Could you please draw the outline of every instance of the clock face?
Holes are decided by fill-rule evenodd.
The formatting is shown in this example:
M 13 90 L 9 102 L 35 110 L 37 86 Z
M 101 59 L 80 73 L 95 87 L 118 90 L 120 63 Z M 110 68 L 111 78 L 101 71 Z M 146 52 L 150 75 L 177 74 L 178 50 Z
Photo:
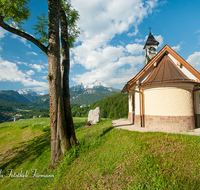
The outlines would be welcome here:
M 149 54 L 156 54 L 156 49 L 154 47 L 150 47 L 149 50 Z

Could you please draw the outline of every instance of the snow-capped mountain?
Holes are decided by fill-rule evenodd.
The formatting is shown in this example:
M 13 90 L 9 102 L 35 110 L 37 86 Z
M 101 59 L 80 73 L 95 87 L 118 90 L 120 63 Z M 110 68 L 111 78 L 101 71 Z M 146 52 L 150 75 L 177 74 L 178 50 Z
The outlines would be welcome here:
M 16 91 L 20 94 L 23 95 L 27 95 L 28 94 L 32 96 L 35 96 L 39 95 L 35 92 L 31 90 L 25 89 L 22 89 L 18 90 L 13 90 Z
M 82 82 L 77 84 L 76 85 L 71 87 L 70 90 L 70 91 L 75 92 L 83 92 L 89 89 L 93 89 L 103 91 L 113 91 L 113 88 L 106 84 L 100 81 L 96 80 L 96 81 L 89 85 L 84 85 Z
M 82 81 L 81 83 L 79 83 L 74 86 L 70 87 L 70 91 L 77 92 L 82 92 L 86 90 L 87 88 L 87 86 L 83 85 Z
M 96 81 L 89 85 L 85 85 L 82 83 L 77 84 L 74 86 L 70 88 L 70 99 L 72 104 L 90 104 L 101 99 L 113 94 L 117 92 L 120 92 L 121 90 L 113 88 L 106 84 L 100 81 L 96 80 Z
M 13 91 L 17 92 L 24 97 L 32 102 L 40 98 L 42 95 L 35 92 L 31 90 L 25 89 L 21 89 L 19 90 L 15 90 Z
M 110 89 L 112 88 L 108 85 L 100 81 L 96 80 L 96 81 L 92 83 L 92 84 L 87 86 L 87 88 L 93 89 L 105 87 L 104 88 Z

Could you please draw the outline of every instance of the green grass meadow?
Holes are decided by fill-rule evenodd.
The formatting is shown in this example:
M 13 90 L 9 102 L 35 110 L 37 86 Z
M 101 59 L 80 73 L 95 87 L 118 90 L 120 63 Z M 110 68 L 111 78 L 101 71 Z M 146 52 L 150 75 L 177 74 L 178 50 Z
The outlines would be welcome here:
M 49 118 L 37 118 L 5 123 L 0 124 L 0 189 L 5 189 L 9 190 L 14 189 L 46 189 L 67 189 L 71 190 L 110 189 L 128 189 L 132 190 L 137 189 L 155 189 L 159 190 L 166 189 L 200 189 L 200 137 L 198 136 L 153 132 L 144 133 L 112 128 L 112 120 L 102 120 L 99 124 L 83 130 L 86 122 L 86 118 L 80 118 L 76 117 L 74 120 L 78 142 L 78 146 L 74 147 L 65 154 L 56 168 L 49 172 L 50 154 L 50 122 Z

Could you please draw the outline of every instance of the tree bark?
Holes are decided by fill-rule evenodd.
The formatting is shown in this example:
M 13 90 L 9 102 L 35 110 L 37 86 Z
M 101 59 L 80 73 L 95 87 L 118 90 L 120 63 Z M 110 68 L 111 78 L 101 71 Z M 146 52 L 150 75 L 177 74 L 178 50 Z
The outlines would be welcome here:
M 66 19 L 66 15 L 63 9 L 61 9 L 60 12 L 61 33 L 62 54 L 62 67 L 61 84 L 63 92 L 64 104 L 65 120 L 67 133 L 70 141 L 71 146 L 72 145 L 77 145 L 77 141 L 75 133 L 74 125 L 71 111 L 70 100 L 69 83 L 69 79 L 70 61 L 70 54 L 69 50 L 70 46 L 68 39 L 68 24 Z
M 59 142 L 62 129 L 64 128 L 64 122 L 62 114 L 63 107 L 63 100 L 61 90 L 61 83 L 60 62 L 60 53 L 59 32 L 59 1 L 57 0 L 48 0 L 48 5 L 49 33 L 49 44 L 47 54 L 48 62 L 49 74 L 47 78 L 48 78 L 49 88 L 50 108 L 50 112 L 51 118 L 50 117 L 51 133 L 51 158 L 50 169 L 57 165 L 59 157 L 60 157 L 59 146 L 60 148 L 60 142 Z
M 40 48 L 44 52 L 47 54 L 49 74 L 48 74 L 47 78 L 49 86 L 50 109 L 51 141 L 51 156 L 50 169 L 57 165 L 60 155 L 65 153 L 66 151 L 70 149 L 71 145 L 75 145 L 77 141 L 76 139 L 71 111 L 70 105 L 69 84 L 69 46 L 68 41 L 63 39 L 68 37 L 68 33 L 64 33 L 62 37 L 63 53 L 64 60 L 63 58 L 62 75 L 62 81 L 61 79 L 60 56 L 59 26 L 60 4 L 60 0 L 48 0 L 48 15 L 49 25 L 48 29 L 49 35 L 49 43 L 48 47 L 45 46 L 32 36 L 27 33 L 11 27 L 4 22 L 4 18 L 0 13 L 0 26 L 6 30 L 24 38 L 32 42 Z M 61 19 L 66 21 L 66 16 Z M 65 26 L 67 29 L 67 22 Z M 59 151 L 61 147 L 61 152 Z

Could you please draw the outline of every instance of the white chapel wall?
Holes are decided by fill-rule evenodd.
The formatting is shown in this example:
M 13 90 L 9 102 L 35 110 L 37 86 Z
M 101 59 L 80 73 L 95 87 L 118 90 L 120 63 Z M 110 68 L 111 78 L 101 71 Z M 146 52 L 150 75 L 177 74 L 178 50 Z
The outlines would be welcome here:
M 144 90 L 145 113 L 145 115 L 164 116 L 192 116 L 193 114 L 193 94 L 192 89 L 174 88 L 173 88 L 167 87 L 169 88 L 148 89 Z
M 129 112 L 131 113 L 135 113 L 135 115 L 140 115 L 140 96 L 138 92 L 133 92 L 133 91 L 131 92 L 130 90 L 129 95 Z M 130 89 L 138 91 L 140 90 L 138 88 L 134 86 L 134 87 Z M 133 100 L 134 102 L 134 103 L 132 102 Z M 134 95 L 134 99 L 133 97 Z M 134 104 L 134 108 L 133 106 Z

